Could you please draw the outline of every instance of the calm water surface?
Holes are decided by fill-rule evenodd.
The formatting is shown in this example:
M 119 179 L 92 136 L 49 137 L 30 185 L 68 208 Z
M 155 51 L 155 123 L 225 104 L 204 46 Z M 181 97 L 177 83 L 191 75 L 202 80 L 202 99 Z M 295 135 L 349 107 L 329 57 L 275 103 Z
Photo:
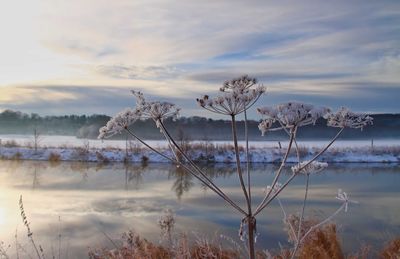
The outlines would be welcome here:
M 131 229 L 151 240 L 156 241 L 160 240 L 160 231 L 156 223 L 165 208 L 171 208 L 176 215 L 176 233 L 185 232 L 195 235 L 205 235 L 212 238 L 221 234 L 231 237 L 240 243 L 237 234 L 241 216 L 194 179 L 170 165 L 158 164 L 124 166 L 120 164 L 103 166 L 85 163 L 61 163 L 54 165 L 46 162 L 26 161 L 0 161 L 0 240 L 12 246 L 7 250 L 10 255 L 15 254 L 15 232 L 19 242 L 28 253 L 32 252 L 26 236 L 26 230 L 22 223 L 18 204 L 19 196 L 23 196 L 25 210 L 36 242 L 41 244 L 50 258 L 53 252 L 58 256 L 58 235 L 61 234 L 61 257 L 76 258 L 86 257 L 89 247 L 113 247 L 104 233 L 113 239 L 118 240 L 123 232 Z M 380 247 L 384 241 L 400 236 L 400 170 L 399 165 L 373 164 L 332 165 L 323 173 L 311 177 L 307 215 L 322 219 L 337 209 L 341 204 L 335 199 L 338 187 L 347 192 L 360 203 L 352 205 L 347 213 L 341 213 L 335 220 L 338 226 L 339 235 L 346 251 L 357 250 L 361 244 L 367 243 Z M 283 230 L 281 209 L 277 203 L 273 203 L 258 217 L 258 229 L 259 235 L 257 243 L 259 248 L 278 248 L 279 244 L 286 245 L 287 236 Z M 217 184 L 243 206 L 240 190 L 234 168 L 227 165 L 217 165 L 206 168 Z M 288 213 L 295 213 L 299 211 L 304 193 L 304 178 L 299 177 L 281 194 L 281 200 Z M 254 201 L 260 201 L 264 187 L 272 181 L 275 165 L 257 165 L 252 168 Z

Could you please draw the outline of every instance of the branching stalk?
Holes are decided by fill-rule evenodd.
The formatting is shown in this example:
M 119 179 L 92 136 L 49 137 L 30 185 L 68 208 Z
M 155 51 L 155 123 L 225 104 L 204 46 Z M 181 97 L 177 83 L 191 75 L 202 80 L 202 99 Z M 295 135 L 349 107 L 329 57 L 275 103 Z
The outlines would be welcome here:
M 247 177 L 248 191 L 250 207 L 252 203 L 251 186 L 250 167 L 249 149 L 248 124 L 247 116 L 247 112 L 245 109 L 244 114 L 245 122 L 244 120 L 245 126 L 245 133 L 246 151 L 246 165 Z
M 285 219 L 283 219 L 285 223 L 289 225 L 290 231 L 292 232 L 292 236 L 294 237 L 296 242 L 298 241 L 297 238 L 294 228 L 290 221 L 287 220 L 287 214 L 282 204 L 281 200 L 277 197 L 277 200 L 279 204 L 283 214 L 284 218 Z
M 277 172 L 276 173 L 270 188 L 267 193 L 264 197 L 263 199 L 256 209 L 254 215 L 256 215 L 264 208 L 263 206 L 271 194 L 277 182 L 289 155 L 293 143 L 294 137 L 294 136 L 293 132 L 291 132 L 289 144 L 285 155 Z
M 169 157 L 152 147 L 136 135 L 130 130 L 127 127 L 125 130 L 133 137 L 135 138 L 142 144 L 151 150 L 174 164 L 178 165 L 180 166 L 193 175 L 193 176 L 204 184 L 222 198 L 234 208 L 244 215 L 248 214 L 222 192 L 215 188 L 199 176 L 184 164 L 183 163 L 179 161 L 175 161 L 175 160 Z
M 208 186 L 211 185 L 214 189 L 215 192 L 219 193 L 222 198 L 227 200 L 230 204 L 236 208 L 239 208 L 241 211 L 241 208 L 226 195 L 219 187 L 214 184 L 210 178 L 206 175 L 182 149 L 176 142 L 172 137 L 165 126 L 160 120 L 159 123 L 165 135 L 176 148 L 184 157 L 190 164 L 209 184 Z M 244 212 L 243 210 L 244 214 L 247 214 Z
M 296 237 L 297 241 L 294 249 L 293 255 L 292 253 L 292 257 L 293 259 L 300 245 L 299 241 L 301 238 L 301 234 L 302 224 L 304 219 L 304 215 L 306 204 L 308 194 L 309 184 L 309 174 L 307 174 L 306 177 L 305 193 L 303 202 L 302 211 L 300 216 L 298 229 L 297 238 Z
M 344 202 L 336 211 L 324 220 L 317 224 L 311 227 L 304 235 L 300 240 L 299 243 L 300 245 L 308 235 L 314 230 L 320 227 L 325 224 L 331 220 L 341 211 L 345 208 L 346 204 L 346 202 Z
M 251 206 L 248 194 L 244 183 L 240 160 L 239 153 L 238 143 L 237 136 L 237 131 L 236 124 L 235 115 L 231 115 L 232 133 L 233 140 L 234 144 L 235 154 L 237 169 L 237 171 L 241 187 L 243 191 L 247 205 L 248 209 L 249 215 L 251 215 Z
M 254 216 L 256 215 L 266 207 L 287 185 L 293 180 L 296 175 L 297 174 L 293 173 L 282 186 L 282 187 L 275 192 L 272 196 L 272 197 L 267 200 L 260 208 L 255 210 Z M 341 128 L 332 140 L 317 154 L 307 163 L 298 169 L 298 171 L 301 171 L 303 169 L 318 158 L 320 156 L 333 144 L 340 135 L 343 132 L 344 128 Z

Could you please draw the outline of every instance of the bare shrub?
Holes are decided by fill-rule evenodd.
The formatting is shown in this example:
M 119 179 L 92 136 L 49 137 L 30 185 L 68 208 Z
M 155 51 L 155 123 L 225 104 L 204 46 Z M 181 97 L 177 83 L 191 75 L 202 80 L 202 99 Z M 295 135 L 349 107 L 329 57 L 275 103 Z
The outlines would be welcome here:
M 97 151 L 96 152 L 96 157 L 98 162 L 101 163 L 106 164 L 110 162 L 109 158 L 102 154 L 101 152 Z
M 41 141 L 42 141 L 42 136 L 39 130 L 35 127 L 34 129 L 33 136 L 33 144 L 35 152 L 37 152 L 37 150 Z
M 128 143 L 130 152 L 131 152 L 136 155 L 141 153 L 142 151 L 142 145 L 136 140 L 129 140 L 129 142 Z
M 90 152 L 90 144 L 88 140 L 86 139 L 85 139 L 82 144 L 82 146 L 78 147 L 75 148 L 74 153 L 75 158 L 79 161 L 84 161 L 82 162 L 88 161 L 88 159 Z

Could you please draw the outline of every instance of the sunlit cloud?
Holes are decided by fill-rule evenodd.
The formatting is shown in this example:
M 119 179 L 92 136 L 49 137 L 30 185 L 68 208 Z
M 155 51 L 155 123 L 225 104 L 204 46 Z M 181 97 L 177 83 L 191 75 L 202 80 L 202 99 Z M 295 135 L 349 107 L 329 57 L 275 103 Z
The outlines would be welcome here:
M 333 2 L 319 1 L 308 4 L 295 1 L 280 2 L 264 1 L 243 2 L 239 1 L 187 1 L 183 2 L 147 1 L 41 1 L 33 0 L 5 2 L 0 11 L 0 28 L 3 34 L 0 49 L 0 107 L 45 112 L 40 106 L 46 104 L 55 113 L 67 113 L 61 108 L 71 102 L 81 108 L 80 113 L 90 113 L 94 110 L 109 114 L 120 109 L 120 94 L 110 95 L 105 106 L 90 107 L 85 102 L 98 91 L 102 92 L 138 89 L 160 99 L 179 99 L 189 114 L 201 114 L 199 107 L 187 105 L 192 100 L 202 94 L 216 91 L 224 80 L 244 74 L 257 77 L 268 89 L 269 102 L 293 98 L 321 104 L 326 101 L 332 106 L 349 105 L 354 109 L 382 112 L 399 112 L 400 106 L 392 103 L 392 94 L 397 93 L 400 86 L 400 36 L 398 24 L 400 24 L 400 5 L 398 1 L 360 2 L 337 1 Z M 381 99 L 371 104 L 375 93 L 380 95 Z M 357 98 L 361 96 L 366 99 L 357 105 Z M 38 94 L 38 89 L 48 89 L 42 94 Z M 365 84 L 367 91 L 361 87 L 361 83 Z

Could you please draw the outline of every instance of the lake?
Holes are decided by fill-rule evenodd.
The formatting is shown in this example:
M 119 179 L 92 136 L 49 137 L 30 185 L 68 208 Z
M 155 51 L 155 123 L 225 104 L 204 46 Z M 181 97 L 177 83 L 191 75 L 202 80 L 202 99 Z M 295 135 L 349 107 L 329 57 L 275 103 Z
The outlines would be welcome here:
M 47 255 L 58 254 L 59 235 L 61 234 L 61 257 L 75 258 L 86 257 L 89 247 L 113 247 L 108 238 L 119 240 L 123 232 L 132 229 L 144 237 L 157 242 L 160 238 L 160 230 L 156 222 L 167 207 L 175 212 L 176 218 L 175 233 L 187 232 L 189 236 L 205 236 L 211 239 L 222 234 L 232 238 L 239 243 L 238 230 L 241 217 L 213 193 L 190 176 L 168 164 L 131 165 L 127 167 L 122 164 L 113 164 L 102 166 L 97 164 L 66 162 L 56 164 L 34 161 L 0 161 L 0 241 L 12 246 L 6 251 L 11 255 L 15 255 L 15 232 L 18 241 L 28 253 L 32 252 L 20 214 L 18 200 L 22 194 L 26 214 L 36 243 L 42 245 Z M 344 246 L 345 251 L 355 251 L 364 243 L 379 247 L 385 242 L 400 235 L 400 204 L 399 200 L 400 168 L 398 164 L 332 164 L 327 170 L 310 178 L 309 200 L 306 210 L 307 215 L 322 219 L 337 209 L 341 204 L 335 197 L 339 187 L 347 192 L 353 200 L 357 200 L 360 204 L 351 204 L 347 213 L 342 212 L 334 220 L 337 224 L 340 239 Z M 257 247 L 272 249 L 287 244 L 287 236 L 283 229 L 281 210 L 277 202 L 273 202 L 257 219 L 258 233 Z M 207 171 L 220 187 L 244 207 L 236 173 L 232 165 L 218 164 L 207 167 Z M 304 189 L 304 177 L 298 176 L 284 192 L 279 196 L 288 214 L 300 211 Z M 251 168 L 252 180 L 255 184 L 252 190 L 255 202 L 260 201 L 264 189 L 273 179 L 275 165 L 255 165 Z M 282 179 L 289 176 L 288 170 Z

